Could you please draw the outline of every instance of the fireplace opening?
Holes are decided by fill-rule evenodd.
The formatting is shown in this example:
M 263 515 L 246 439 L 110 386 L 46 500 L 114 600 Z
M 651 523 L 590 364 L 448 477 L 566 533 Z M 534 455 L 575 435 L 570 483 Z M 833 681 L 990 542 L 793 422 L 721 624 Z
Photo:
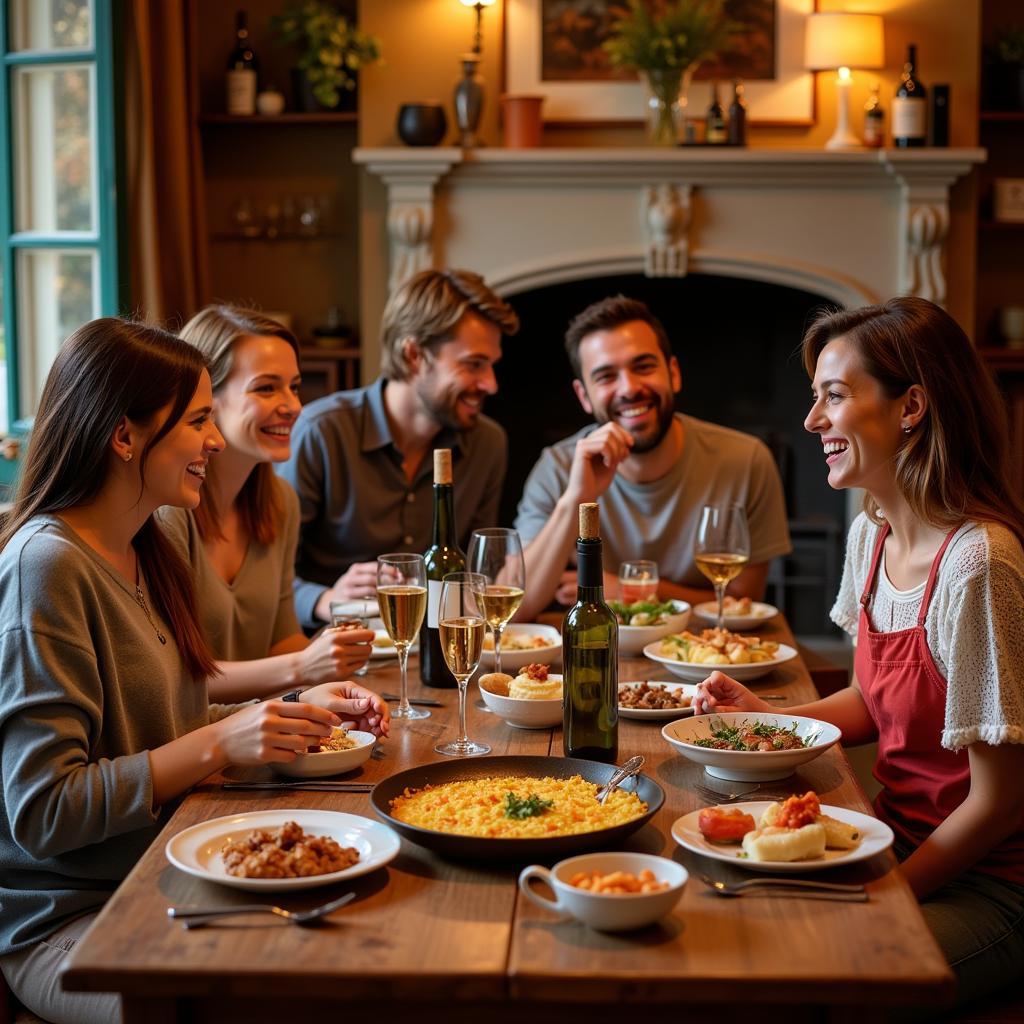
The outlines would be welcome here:
M 794 552 L 772 566 L 767 599 L 784 610 L 795 632 L 806 635 L 836 635 L 827 613 L 838 588 L 845 536 L 846 496 L 829 488 L 820 442 L 802 428 L 810 404 L 810 385 L 798 354 L 804 328 L 817 310 L 831 304 L 819 295 L 755 280 L 695 274 L 679 279 L 653 279 L 635 274 L 562 283 L 507 297 L 521 318 L 520 334 L 506 341 L 498 369 L 499 393 L 487 401 L 487 412 L 505 426 L 510 438 L 509 467 L 499 521 L 512 524 L 525 481 L 542 449 L 592 422 L 579 405 L 571 386 L 572 375 L 562 342 L 568 321 L 592 302 L 619 293 L 644 301 L 663 322 L 682 370 L 682 388 L 675 405 L 682 412 L 758 436 L 774 454 L 783 482 Z

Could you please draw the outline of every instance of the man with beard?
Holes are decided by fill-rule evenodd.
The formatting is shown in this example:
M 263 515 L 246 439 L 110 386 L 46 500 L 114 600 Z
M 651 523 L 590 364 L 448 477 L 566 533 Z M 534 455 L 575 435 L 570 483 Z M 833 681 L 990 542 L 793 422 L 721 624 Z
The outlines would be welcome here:
M 791 551 L 781 480 L 768 448 L 754 437 L 674 412 L 675 395 L 681 390 L 681 371 L 662 325 L 643 303 L 619 295 L 591 305 L 570 323 L 564 344 L 574 372 L 573 388 L 583 408 L 597 423 L 543 451 L 527 481 L 515 524 L 524 542 L 529 585 L 521 616 L 529 618 L 553 598 L 566 605 L 576 600 L 576 572 L 566 568 L 574 559 L 578 504 L 599 500 L 608 594 L 616 595 L 618 565 L 627 560 L 648 559 L 658 562 L 660 599 L 680 598 L 693 604 L 714 598 L 708 583 L 696 567 L 692 553 L 702 505 L 738 502 L 745 507 L 750 531 L 750 563 L 728 588 L 735 596 L 763 597 L 770 559 Z
M 301 622 L 309 628 L 330 620 L 330 602 L 375 596 L 377 556 L 390 551 L 424 552 L 430 545 L 433 514 L 431 451 L 436 448 L 452 448 L 456 523 L 463 549 L 473 529 L 495 524 L 507 462 L 507 439 L 503 428 L 480 413 L 485 397 L 498 390 L 493 367 L 500 358 L 502 335 L 518 331 L 518 319 L 512 308 L 489 289 L 480 275 L 464 270 L 426 270 L 412 277 L 391 295 L 383 313 L 381 329 L 382 375 L 372 385 L 319 399 L 304 409 L 293 431 L 291 456 L 278 470 L 298 492 L 301 508 L 301 531 L 296 557 L 295 606 Z

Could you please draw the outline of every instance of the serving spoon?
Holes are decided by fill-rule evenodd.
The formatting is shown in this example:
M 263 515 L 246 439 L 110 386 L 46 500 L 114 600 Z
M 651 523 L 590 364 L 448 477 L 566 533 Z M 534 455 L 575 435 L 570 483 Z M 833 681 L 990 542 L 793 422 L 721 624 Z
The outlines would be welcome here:
M 626 779 L 635 775 L 641 770 L 645 762 L 643 755 L 635 755 L 615 771 L 609 780 L 596 794 L 597 802 L 603 805 L 612 792 Z

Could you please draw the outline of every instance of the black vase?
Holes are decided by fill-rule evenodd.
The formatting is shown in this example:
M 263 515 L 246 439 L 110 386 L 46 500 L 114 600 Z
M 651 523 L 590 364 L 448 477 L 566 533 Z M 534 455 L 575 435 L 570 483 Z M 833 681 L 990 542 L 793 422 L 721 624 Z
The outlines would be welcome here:
M 404 143 L 411 146 L 436 146 L 444 138 L 447 128 L 447 122 L 443 106 L 438 103 L 407 103 L 400 106 L 397 122 L 397 133 Z
M 340 99 L 337 105 L 333 107 L 329 107 L 321 103 L 316 97 L 304 70 L 299 68 L 292 68 L 290 72 L 292 92 L 293 106 L 296 111 L 310 113 L 329 111 L 354 112 L 358 106 L 357 88 L 350 90 L 339 90 Z

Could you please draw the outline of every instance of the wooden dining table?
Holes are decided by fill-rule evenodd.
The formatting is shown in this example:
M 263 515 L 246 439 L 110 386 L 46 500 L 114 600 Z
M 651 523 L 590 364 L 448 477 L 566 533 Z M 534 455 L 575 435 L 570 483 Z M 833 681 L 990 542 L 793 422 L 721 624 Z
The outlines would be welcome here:
M 276 894 L 271 901 L 290 909 L 306 909 L 353 890 L 357 899 L 316 927 L 301 928 L 267 915 L 229 918 L 214 926 L 189 931 L 166 915 L 172 905 L 225 906 L 253 902 L 253 896 L 184 874 L 167 862 L 165 842 L 181 830 L 214 817 L 268 809 L 315 808 L 375 817 L 368 793 L 223 790 L 223 776 L 209 779 L 183 799 L 161 835 L 114 894 L 71 956 L 62 982 L 68 990 L 121 992 L 126 1024 L 183 1021 L 291 1022 L 332 1019 L 436 1022 L 621 1022 L 626 1014 L 644 1022 L 704 1020 L 876 1020 L 882 1008 L 947 1002 L 952 996 L 953 977 L 889 851 L 857 864 L 806 877 L 867 884 L 867 903 L 818 902 L 775 891 L 722 899 L 700 881 L 701 873 L 728 881 L 751 877 L 749 872 L 687 851 L 673 841 L 670 829 L 678 817 L 713 802 L 694 786 L 714 782 L 663 740 L 662 721 L 619 720 L 619 760 L 643 753 L 646 773 L 663 787 L 667 798 L 655 817 L 620 847 L 673 858 L 691 873 L 673 913 L 655 925 L 630 933 L 601 933 L 537 907 L 516 889 L 520 863 L 453 860 L 402 838 L 400 854 L 388 866 L 357 879 L 303 892 Z M 411 766 L 442 760 L 432 747 L 457 730 L 457 691 L 420 688 L 414 659 L 410 660 L 410 692 L 443 701 L 426 720 L 392 722 L 391 735 L 350 779 L 376 782 Z M 771 793 L 817 791 L 823 803 L 870 813 L 871 809 L 841 747 L 836 745 L 783 781 L 764 785 Z M 562 755 L 562 729 L 521 730 L 476 707 L 475 685 L 469 685 L 469 735 L 490 744 L 493 755 Z M 817 695 L 799 656 L 751 685 L 755 692 L 785 695 L 780 707 L 804 703 Z M 670 680 L 664 668 L 642 658 L 621 658 L 619 680 Z M 397 691 L 398 673 L 394 660 L 374 662 L 363 683 L 380 691 Z M 778 615 L 757 632 L 793 645 L 787 623 Z

